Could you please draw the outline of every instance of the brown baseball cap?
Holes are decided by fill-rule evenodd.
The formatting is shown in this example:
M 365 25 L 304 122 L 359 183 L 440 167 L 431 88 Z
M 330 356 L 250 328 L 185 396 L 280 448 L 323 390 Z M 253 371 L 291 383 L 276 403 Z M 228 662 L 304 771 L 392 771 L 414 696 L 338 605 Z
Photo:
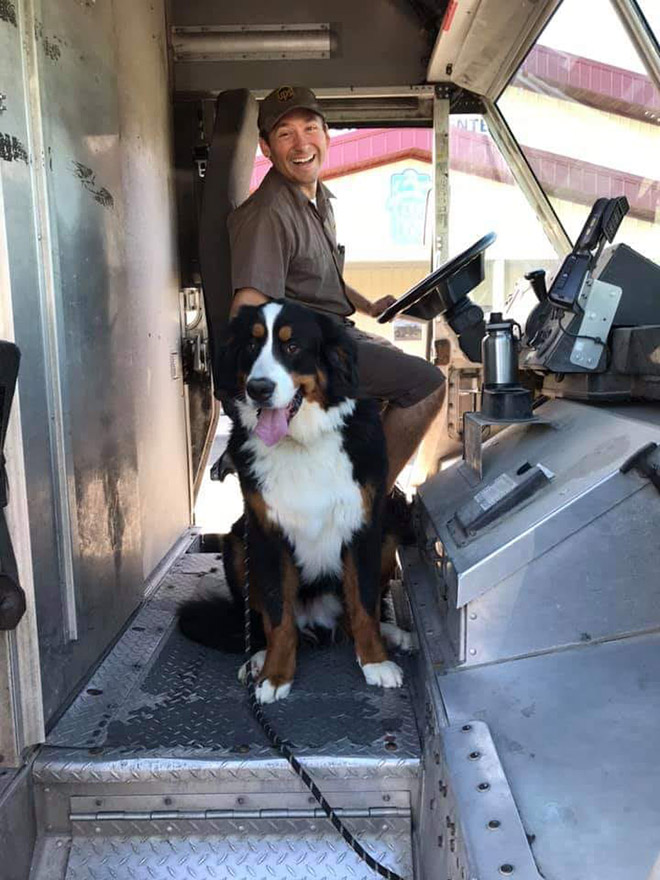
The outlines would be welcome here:
M 260 102 L 258 116 L 258 126 L 260 134 L 268 135 L 279 121 L 289 112 L 299 109 L 305 109 L 317 114 L 325 121 L 324 113 L 315 95 L 310 89 L 303 87 L 281 86 L 270 93 Z

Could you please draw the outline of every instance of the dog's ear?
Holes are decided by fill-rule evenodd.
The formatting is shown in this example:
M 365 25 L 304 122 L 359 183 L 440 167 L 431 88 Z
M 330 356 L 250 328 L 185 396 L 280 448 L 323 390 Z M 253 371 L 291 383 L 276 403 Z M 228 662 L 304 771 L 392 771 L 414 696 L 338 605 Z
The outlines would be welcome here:
M 224 397 L 237 397 L 240 392 L 238 378 L 239 364 L 242 346 L 249 331 L 250 322 L 257 307 L 247 306 L 242 306 L 224 329 L 219 339 L 214 346 L 213 357 L 213 374 L 216 387 L 216 392 L 220 392 Z
M 336 403 L 340 398 L 356 398 L 358 388 L 358 368 L 357 345 L 339 321 L 328 316 L 317 314 L 322 331 L 323 336 L 321 356 L 328 376 L 327 396 L 330 404 Z
M 216 388 L 216 392 L 220 392 L 224 395 L 234 397 L 238 393 L 237 380 L 239 350 L 235 336 L 230 325 L 215 346 L 213 353 L 213 371 Z

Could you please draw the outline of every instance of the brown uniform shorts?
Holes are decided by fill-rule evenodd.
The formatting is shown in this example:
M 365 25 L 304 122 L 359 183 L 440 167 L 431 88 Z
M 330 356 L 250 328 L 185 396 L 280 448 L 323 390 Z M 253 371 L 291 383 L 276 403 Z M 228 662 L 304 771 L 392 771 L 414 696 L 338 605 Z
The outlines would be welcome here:
M 440 369 L 422 358 L 407 354 L 383 338 L 362 331 L 349 324 L 348 333 L 358 345 L 359 398 L 372 397 L 381 399 L 400 407 L 408 407 L 421 401 L 443 385 L 445 379 Z

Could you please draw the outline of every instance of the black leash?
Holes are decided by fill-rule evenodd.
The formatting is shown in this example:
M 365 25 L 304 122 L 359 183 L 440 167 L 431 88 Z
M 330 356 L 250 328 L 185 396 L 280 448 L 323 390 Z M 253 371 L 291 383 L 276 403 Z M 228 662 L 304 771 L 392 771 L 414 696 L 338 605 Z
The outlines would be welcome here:
M 262 707 L 257 700 L 251 668 L 251 621 L 249 597 L 249 567 L 247 534 L 248 530 L 247 512 L 245 516 L 244 549 L 245 562 L 244 599 L 245 633 L 245 649 L 247 657 L 246 678 L 250 708 L 274 749 L 286 759 L 294 771 L 305 784 L 337 831 L 358 856 L 374 871 L 387 880 L 405 880 L 401 876 L 381 864 L 368 853 L 344 825 L 311 777 L 279 735 L 275 731 L 266 717 Z

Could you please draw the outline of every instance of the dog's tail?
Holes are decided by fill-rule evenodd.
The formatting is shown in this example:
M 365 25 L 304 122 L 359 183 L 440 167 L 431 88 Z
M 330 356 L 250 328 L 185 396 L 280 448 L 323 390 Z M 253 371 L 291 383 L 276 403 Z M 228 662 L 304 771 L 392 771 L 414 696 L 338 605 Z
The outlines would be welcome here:
M 230 596 L 208 596 L 189 600 L 182 604 L 178 613 L 179 630 L 188 638 L 197 643 L 229 653 L 242 653 L 245 649 L 245 616 L 242 604 L 235 603 Z M 251 630 L 251 647 L 253 651 L 262 649 L 266 644 L 261 615 L 251 610 L 250 620 Z
M 205 646 L 231 653 L 242 653 L 245 649 L 245 613 L 244 604 L 245 570 L 243 540 L 245 531 L 244 516 L 233 524 L 231 531 L 221 537 L 222 558 L 228 593 L 212 594 L 191 599 L 181 605 L 178 612 L 180 630 L 189 639 Z M 261 614 L 251 610 L 250 618 L 251 634 L 250 642 L 253 651 L 262 649 L 266 643 Z

